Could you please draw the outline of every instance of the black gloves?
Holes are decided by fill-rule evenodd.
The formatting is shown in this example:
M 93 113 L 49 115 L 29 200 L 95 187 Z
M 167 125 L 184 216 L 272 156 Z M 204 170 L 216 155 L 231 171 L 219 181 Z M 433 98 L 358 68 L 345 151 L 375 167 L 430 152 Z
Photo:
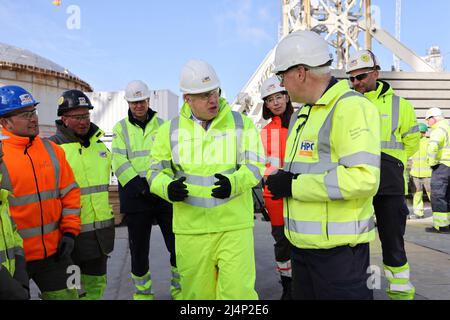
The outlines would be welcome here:
M 64 233 L 63 237 L 62 237 L 58 247 L 58 257 L 59 259 L 63 258 L 68 257 L 70 256 L 74 248 L 75 241 L 74 238 L 75 236 L 71 233 L 66 232 L 68 233 Z
M 269 190 L 273 195 L 272 199 L 277 200 L 286 197 L 292 197 L 292 181 L 294 178 L 294 174 L 292 173 L 280 170 L 274 175 L 269 175 L 267 179 L 266 184 Z
M 186 179 L 186 177 L 182 177 L 170 183 L 168 187 L 168 195 L 169 199 L 173 202 L 182 201 L 187 197 L 188 197 L 188 193 L 187 186 L 183 183 Z
M 231 184 L 229 179 L 221 174 L 215 174 L 215 178 L 219 179 L 218 180 L 214 185 L 220 186 L 212 190 L 211 196 L 216 197 L 214 198 L 224 199 L 229 198 L 231 194 Z
M 437 169 L 438 168 L 440 164 L 435 164 L 437 165 L 431 166 L 431 168 L 433 171 Z

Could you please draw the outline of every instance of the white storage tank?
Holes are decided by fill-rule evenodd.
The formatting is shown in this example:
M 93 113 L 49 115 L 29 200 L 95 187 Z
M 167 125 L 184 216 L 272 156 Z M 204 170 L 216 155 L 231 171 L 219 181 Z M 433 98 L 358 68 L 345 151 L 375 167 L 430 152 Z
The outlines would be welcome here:
M 40 128 L 40 135 L 46 137 L 52 135 L 55 131 L 55 126 L 54 122 L 57 116 L 56 112 L 58 99 L 62 92 L 71 89 L 76 89 L 91 93 L 92 89 L 90 85 L 59 65 L 30 51 L 12 46 L 4 43 L 0 43 L 0 86 L 7 85 L 18 85 L 31 92 L 34 98 L 40 102 L 38 107 Z

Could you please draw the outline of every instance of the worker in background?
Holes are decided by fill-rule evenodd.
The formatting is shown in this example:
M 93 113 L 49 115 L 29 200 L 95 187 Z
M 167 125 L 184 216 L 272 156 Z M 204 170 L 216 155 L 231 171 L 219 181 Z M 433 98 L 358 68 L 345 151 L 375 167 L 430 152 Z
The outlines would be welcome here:
M 63 93 L 59 99 L 57 115 L 62 118 L 55 121 L 57 130 L 56 134 L 49 139 L 58 144 L 65 150 L 66 158 L 74 173 L 77 183 L 81 189 L 81 231 L 76 239 L 72 259 L 81 268 L 81 281 L 82 289 L 86 293 L 80 297 L 87 300 L 98 300 L 102 298 L 107 284 L 107 255 L 113 251 L 115 234 L 113 213 L 109 201 L 108 187 L 110 179 L 111 157 L 110 151 L 100 139 L 104 136 L 104 132 L 91 122 L 89 110 L 94 109 L 89 99 L 83 92 L 77 90 L 70 90 Z
M 375 106 L 359 94 L 350 89 L 347 81 L 337 81 L 330 73 L 331 58 L 327 42 L 313 31 L 298 31 L 290 34 L 280 41 L 275 51 L 274 70 L 293 101 L 305 105 L 291 117 L 285 153 L 284 169 L 267 178 L 267 184 L 274 200 L 284 198 L 284 215 L 285 235 L 292 244 L 292 299 L 373 299 L 373 290 L 367 286 L 369 261 L 369 243 L 375 236 L 372 199 L 376 192 L 379 182 L 380 148 L 379 116 Z
M 424 218 L 423 190 L 425 190 L 429 200 L 430 196 L 431 188 L 430 183 L 432 171 L 430 167 L 427 163 L 427 150 L 429 139 L 426 134 L 428 130 L 427 125 L 423 123 L 419 123 L 419 130 L 421 134 L 419 149 L 411 158 L 411 166 L 410 175 L 413 180 L 414 189 L 413 202 L 413 211 L 414 213 L 413 218 L 420 219 Z
M 0 173 L 0 300 L 25 300 L 29 299 L 29 282 L 23 248 L 23 242 L 18 232 L 16 224 L 10 215 L 8 198 L 9 192 L 3 188 L 1 181 L 2 177 Z M 0 134 L 0 166 L 3 161 L 2 141 L 9 138 L 9 137 Z
M 377 106 L 381 120 L 381 173 L 379 190 L 373 201 L 379 237 L 381 242 L 385 275 L 389 283 L 387 294 L 390 299 L 414 299 L 415 289 L 410 282 L 410 270 L 404 246 L 404 236 L 407 217 L 409 213 L 406 203 L 405 195 L 407 194 L 406 163 L 408 158 L 412 156 L 419 148 L 420 134 L 414 108 L 408 101 L 396 95 L 388 83 L 379 79 L 380 64 L 374 54 L 369 50 L 360 50 L 350 57 L 346 70 L 353 88 L 367 98 Z
M 152 285 L 151 272 L 149 268 L 149 261 L 150 239 L 153 220 L 157 221 L 161 229 L 166 246 L 170 254 L 170 260 L 172 276 L 170 291 L 173 299 L 179 299 L 180 292 L 179 277 L 176 265 L 174 235 L 172 229 L 172 205 L 155 195 L 150 193 L 145 177 L 150 165 L 150 153 L 152 149 L 157 131 L 163 122 L 150 107 L 150 91 L 146 84 L 141 81 L 131 81 L 127 86 L 125 92 L 125 99 L 129 105 L 128 116 L 117 123 L 113 128 L 112 155 L 112 166 L 119 182 L 120 211 L 125 214 L 129 237 L 129 244 L 131 256 L 131 277 L 137 292 L 132 297 L 136 300 L 154 300 Z
M 71 259 L 71 254 L 74 247 L 75 238 L 80 232 L 80 189 L 75 180 L 72 170 L 65 157 L 64 150 L 52 142 L 39 138 L 39 127 L 36 107 L 38 103 L 29 92 L 20 87 L 11 85 L 0 88 L 0 123 L 3 128 L 3 135 L 8 135 L 9 139 L 3 141 L 4 163 L 2 167 L 3 187 L 11 192 L 9 199 L 11 215 L 17 223 L 19 233 L 23 239 L 28 275 L 36 284 L 40 290 L 42 299 L 47 300 L 59 300 L 78 299 L 78 294 L 76 288 L 68 287 L 68 279 L 71 275 L 69 268 L 73 263 Z
M 158 132 L 152 152 L 152 165 L 147 177 L 152 192 L 174 204 L 174 219 L 173 224 L 176 242 L 177 262 L 181 278 L 182 294 L 183 299 L 257 299 L 257 294 L 254 289 L 255 277 L 254 243 L 253 238 L 253 211 L 252 188 L 261 181 L 264 168 L 264 152 L 258 132 L 250 119 L 233 111 L 225 99 L 220 97 L 220 81 L 214 69 L 207 62 L 200 60 L 190 60 L 182 69 L 180 77 L 180 87 L 183 94 L 184 104 L 180 112 L 180 116 L 164 124 Z
M 264 101 L 263 106 L 263 119 L 272 121 L 261 130 L 261 138 L 265 149 L 266 159 L 266 168 L 264 174 L 265 178 L 271 174 L 275 174 L 277 170 L 283 168 L 286 143 L 290 118 L 293 112 L 293 107 L 288 94 L 285 88 L 280 86 L 280 82 L 276 76 L 274 76 L 264 81 L 261 87 L 261 99 Z M 290 258 L 291 254 L 291 245 L 284 233 L 283 206 L 283 199 L 272 200 L 272 195 L 265 185 L 263 196 L 272 227 L 272 235 L 275 241 L 274 250 L 278 273 L 281 278 L 281 282 L 283 289 L 281 300 L 291 300 L 291 283 L 292 279 L 291 262 Z
M 432 168 L 431 185 L 431 203 L 433 215 L 433 227 L 426 228 L 426 232 L 443 233 L 450 233 L 449 223 L 450 225 L 450 201 L 449 197 L 450 189 L 450 140 L 449 142 L 450 128 L 448 122 L 445 118 L 440 108 L 433 107 L 428 110 L 425 117 L 429 128 L 431 128 L 430 138 L 427 150 L 427 163 Z

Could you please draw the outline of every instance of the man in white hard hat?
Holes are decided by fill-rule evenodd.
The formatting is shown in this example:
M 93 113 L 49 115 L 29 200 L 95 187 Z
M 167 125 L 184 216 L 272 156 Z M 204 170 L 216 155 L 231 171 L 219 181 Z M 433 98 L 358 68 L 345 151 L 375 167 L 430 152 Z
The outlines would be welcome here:
M 450 233 L 449 227 L 450 221 L 450 201 L 448 197 L 450 190 L 450 140 L 449 142 L 450 128 L 448 122 L 445 118 L 440 108 L 433 107 L 428 110 L 425 117 L 427 124 L 431 129 L 430 138 L 427 150 L 427 163 L 432 168 L 431 187 L 431 203 L 433 215 L 433 227 L 425 229 L 428 232 L 443 233 Z
M 413 299 L 415 290 L 409 280 L 409 266 L 404 246 L 404 235 L 407 217 L 409 213 L 405 199 L 407 193 L 406 166 L 407 160 L 418 150 L 420 141 L 420 134 L 414 108 L 408 101 L 396 95 L 388 83 L 379 79 L 379 73 L 380 65 L 375 55 L 369 50 L 360 50 L 350 57 L 346 70 L 351 84 L 355 90 L 362 94 L 377 106 L 381 119 L 381 157 L 380 186 L 373 202 L 377 223 L 378 232 L 382 246 L 383 261 L 385 273 L 389 283 L 387 294 L 390 299 Z
M 275 199 L 284 198 L 285 235 L 293 245 L 291 258 L 292 274 L 292 299 L 373 299 L 372 289 L 367 286 L 369 259 L 369 243 L 375 236 L 372 200 L 379 184 L 380 146 L 379 115 L 375 106 L 359 94 L 350 89 L 347 81 L 337 81 L 330 73 L 331 58 L 327 42 L 313 31 L 296 31 L 287 36 L 277 45 L 273 71 L 280 79 L 293 101 L 304 105 L 291 119 L 285 153 L 284 169 L 268 177 L 267 184 Z
M 237 299 L 242 300 L 257 299 L 257 294 L 254 288 L 255 280 L 255 268 L 253 236 L 253 209 L 252 188 L 261 181 L 264 169 L 264 151 L 258 132 L 250 119 L 243 115 L 233 111 L 225 99 L 220 97 L 220 81 L 213 67 L 203 60 L 191 60 L 182 69 L 180 79 L 180 87 L 183 94 L 184 104 L 180 112 L 180 116 L 166 123 L 159 129 L 152 152 L 152 166 L 147 176 L 151 191 L 174 204 L 173 226 L 176 242 L 177 265 L 180 273 L 183 299 Z
M 127 86 L 125 92 L 125 99 L 129 105 L 128 117 L 118 122 L 113 129 L 114 134 L 112 144 L 112 167 L 118 179 L 119 183 L 120 211 L 125 214 L 125 219 L 128 229 L 131 258 L 131 275 L 136 291 L 133 297 L 136 300 L 153 300 L 154 298 L 149 260 L 150 238 L 153 221 L 157 221 L 161 229 L 167 249 L 170 253 L 170 259 L 172 275 L 171 290 L 172 299 L 178 299 L 180 295 L 179 275 L 176 268 L 175 243 L 172 228 L 172 206 L 166 201 L 151 193 L 145 177 L 150 164 L 150 153 L 153 147 L 153 142 L 157 131 L 163 122 L 150 107 L 150 90 L 143 81 L 131 81 Z

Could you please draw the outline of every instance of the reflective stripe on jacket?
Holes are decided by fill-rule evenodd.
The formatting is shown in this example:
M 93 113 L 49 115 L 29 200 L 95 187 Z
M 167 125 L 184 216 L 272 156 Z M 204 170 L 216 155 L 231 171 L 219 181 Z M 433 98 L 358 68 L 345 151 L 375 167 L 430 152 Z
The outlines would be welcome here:
M 266 177 L 277 170 L 283 168 L 284 164 L 284 159 L 286 144 L 288 129 L 283 127 L 281 119 L 279 116 L 274 116 L 269 124 L 266 125 L 261 131 L 261 137 L 263 145 L 265 149 L 266 159 L 266 166 L 264 176 Z M 283 199 L 272 200 L 272 195 L 265 185 L 263 194 L 266 207 L 272 225 L 277 226 L 281 226 L 284 224 L 283 217 Z
M 378 189 L 380 173 L 380 143 L 379 114 L 375 106 L 361 95 L 351 90 L 347 81 L 341 81 L 329 88 L 314 106 L 305 106 L 292 116 L 286 148 L 284 170 L 300 175 L 292 182 L 292 197 L 286 198 L 284 203 L 285 233 L 290 242 L 297 247 L 309 249 L 326 249 L 346 245 L 355 245 L 371 241 L 375 238 L 372 200 Z
M 52 142 L 36 137 L 30 142 L 30 138 L 17 136 L 3 129 L 3 133 L 11 138 L 3 141 L 4 162 L 2 166 L 3 180 L 3 187 L 13 193 L 9 197 L 11 214 L 18 226 L 19 232 L 24 241 L 25 256 L 27 261 L 38 260 L 56 254 L 61 235 L 66 232 L 78 235 L 80 231 L 80 189 L 75 181 L 72 170 L 65 157 L 64 150 Z
M 432 173 L 431 169 L 427 162 L 427 150 L 429 138 L 424 136 L 420 139 L 419 150 L 411 157 L 412 163 L 411 161 L 411 166 L 410 175 L 414 177 L 421 178 L 430 178 Z
M 186 183 L 190 195 L 182 202 L 173 202 L 173 229 L 176 234 L 197 234 L 241 229 L 253 226 L 253 201 L 251 188 L 258 184 L 262 178 L 265 162 L 263 149 L 259 134 L 251 120 L 240 114 L 232 111 L 225 99 L 220 98 L 220 111 L 206 132 L 198 123 L 190 119 L 192 114 L 189 105 L 185 103 L 182 108 L 180 116 L 166 123 L 160 128 L 152 150 L 152 165 L 147 177 L 151 192 L 156 194 L 168 201 L 167 188 L 172 181 L 182 176 L 187 178 Z M 231 197 L 226 199 L 218 199 L 211 196 L 212 189 L 218 187 L 213 184 L 218 180 L 213 175 L 220 173 L 229 178 L 231 185 Z
M 9 212 L 8 197 L 9 191 L 0 188 L 0 263 L 0 267 L 5 267 L 9 272 L 13 276 L 15 272 L 15 256 L 24 256 L 23 246 L 23 242 L 18 232 L 17 227 L 14 221 L 11 217 Z
M 430 139 L 428 143 L 427 154 L 427 161 L 430 166 L 433 166 L 439 164 L 443 164 L 450 167 L 450 138 L 449 140 L 450 132 L 450 127 L 447 120 L 444 119 L 434 124 L 431 128 Z

